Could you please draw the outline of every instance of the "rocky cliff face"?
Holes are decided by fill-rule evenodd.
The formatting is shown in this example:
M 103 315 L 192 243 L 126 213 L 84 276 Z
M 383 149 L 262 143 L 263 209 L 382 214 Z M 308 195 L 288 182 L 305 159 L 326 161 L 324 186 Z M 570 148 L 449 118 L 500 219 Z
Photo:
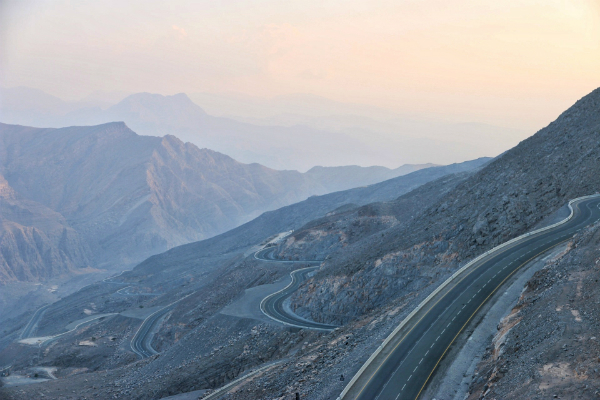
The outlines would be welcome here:
M 377 235 L 373 235 L 350 246 L 327 261 L 313 281 L 307 282 L 294 299 L 294 307 L 303 310 L 313 318 L 338 322 L 324 315 L 341 315 L 343 319 L 363 314 L 414 289 L 426 290 L 458 268 L 460 264 L 486 250 L 526 231 L 572 198 L 597 192 L 600 188 L 600 141 L 600 88 L 579 101 L 551 124 L 504 154 L 447 193 L 408 224 L 399 224 Z
M 21 198 L 8 184 L 4 177 L 0 175 L 0 282 L 21 281 L 31 281 L 80 272 L 93 263 L 93 257 L 89 247 L 79 234 L 69 226 L 64 217 L 39 203 Z

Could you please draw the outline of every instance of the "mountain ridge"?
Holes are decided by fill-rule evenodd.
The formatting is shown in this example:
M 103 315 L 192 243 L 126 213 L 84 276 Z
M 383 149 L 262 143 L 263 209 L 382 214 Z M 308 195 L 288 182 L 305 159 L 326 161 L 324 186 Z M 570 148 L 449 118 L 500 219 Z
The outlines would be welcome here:
M 0 173 L 17 193 L 64 216 L 69 225 L 86 238 L 95 254 L 103 253 L 100 262 L 117 263 L 121 260 L 130 263 L 145 258 L 153 252 L 161 252 L 173 246 L 211 236 L 234 227 L 266 210 L 280 207 L 303 199 L 312 194 L 324 192 L 296 171 L 276 171 L 257 164 L 242 164 L 223 154 L 182 142 L 174 136 L 154 137 L 138 135 L 120 121 L 97 126 L 42 129 L 0 124 Z M 112 254 L 112 258 L 106 258 L 107 253 Z

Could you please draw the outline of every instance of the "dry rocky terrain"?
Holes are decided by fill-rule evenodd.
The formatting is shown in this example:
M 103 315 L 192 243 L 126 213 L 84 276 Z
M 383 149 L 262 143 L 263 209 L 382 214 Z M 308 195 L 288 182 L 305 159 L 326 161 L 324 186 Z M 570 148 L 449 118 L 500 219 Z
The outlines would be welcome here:
M 578 399 L 598 398 L 600 394 L 600 346 L 598 342 L 600 291 L 597 283 L 600 278 L 599 260 L 600 224 L 581 232 L 562 256 L 539 271 L 528 281 L 519 301 L 508 316 L 499 323 L 494 337 L 473 377 L 469 399 L 545 399 L 549 398 Z
M 215 389 L 265 363 L 278 362 L 256 375 L 238 383 L 226 399 L 293 399 L 296 392 L 308 399 L 335 399 L 347 382 L 398 323 L 444 279 L 471 258 L 552 218 L 553 214 L 570 199 L 599 191 L 600 129 L 600 90 L 594 91 L 560 116 L 557 120 L 479 170 L 465 175 L 445 176 L 401 197 L 392 197 L 384 203 L 355 207 L 345 202 L 305 221 L 301 215 L 304 207 L 324 205 L 318 202 L 287 207 L 212 239 L 176 248 L 148 259 L 114 281 L 160 295 L 123 300 L 106 282 L 64 299 L 47 309 L 52 318 L 39 326 L 45 333 L 83 318 L 86 309 L 98 314 L 120 313 L 87 326 L 55 343 L 64 350 L 36 359 L 37 366 L 54 367 L 60 353 L 68 353 L 74 343 L 99 343 L 117 362 L 93 361 L 96 347 L 77 344 L 95 367 L 81 372 L 73 359 L 61 366 L 70 379 L 5 389 L 1 394 L 10 399 L 27 399 L 42 394 L 51 399 L 111 398 L 152 399 L 199 389 Z M 473 379 L 471 396 L 491 398 L 590 398 L 596 394 L 596 314 L 597 225 L 575 237 L 567 253 L 534 275 L 513 313 L 499 324 L 499 333 Z M 299 266 L 259 262 L 252 257 L 251 246 L 284 230 L 297 229 L 278 249 L 283 257 L 327 257 L 316 274 L 301 286 L 290 305 L 301 314 L 318 321 L 344 324 L 330 333 L 293 329 L 257 320 L 219 314 L 219 310 L 239 298 L 245 289 L 277 281 Z M 153 343 L 162 353 L 133 363 L 125 344 L 139 322 L 123 320 L 134 308 L 163 306 L 186 296 L 166 317 Z M 0 353 L 0 360 L 15 359 L 25 345 L 12 343 Z M 115 323 L 121 331 L 121 351 L 109 346 Z M 15 318 L 7 335 L 16 335 L 23 322 Z M 21 374 L 36 365 L 24 365 L 34 357 L 28 356 L 19 361 Z M 286 224 L 279 219 L 289 212 Z
M 293 300 L 293 307 L 321 322 L 334 322 L 367 314 L 401 296 L 407 291 L 431 290 L 466 261 L 501 243 L 527 231 L 573 198 L 600 191 L 600 175 L 597 170 L 600 157 L 600 88 L 582 99 L 548 126 L 491 162 L 479 171 L 454 187 L 430 205 L 425 203 L 423 212 L 405 224 L 396 224 L 375 235 L 349 225 L 344 235 L 358 234 L 361 238 L 350 243 L 327 259 L 317 275 L 300 288 Z M 312 230 L 314 244 L 302 243 L 302 248 L 318 248 L 328 237 L 318 233 L 319 229 Z M 545 167 L 540 168 L 540 159 Z
M 81 385 L 83 392 L 110 396 L 114 388 L 113 384 L 105 385 L 103 371 L 122 371 L 123 379 L 118 394 L 138 398 L 155 397 L 197 389 L 216 388 L 254 367 L 279 359 L 292 360 L 272 367 L 274 372 L 285 366 L 284 380 L 297 375 L 294 358 L 318 348 L 319 365 L 333 365 L 332 355 L 326 353 L 332 339 L 345 354 L 352 348 L 339 341 L 338 335 L 290 329 L 262 321 L 221 315 L 219 311 L 240 297 L 245 289 L 276 281 L 303 265 L 265 264 L 239 254 L 261 239 L 306 223 L 311 214 L 338 207 L 327 219 L 353 208 L 349 201 L 360 202 L 362 198 L 380 198 L 417 184 L 417 178 L 408 177 L 404 186 L 401 179 L 373 186 L 371 194 L 366 188 L 311 198 L 304 202 L 268 213 L 253 221 L 212 239 L 182 246 L 148 259 L 132 271 L 105 282 L 92 285 L 59 301 L 48 308 L 37 327 L 36 335 L 55 335 L 89 316 L 105 316 L 72 332 L 44 347 L 44 352 L 21 343 L 8 344 L 0 353 L 0 364 L 12 363 L 14 371 L 25 374 L 38 365 L 58 368 L 57 375 Z M 162 353 L 158 356 L 138 363 L 128 345 L 142 319 L 162 306 L 183 298 L 165 318 L 152 345 Z M 419 199 L 436 192 L 437 185 L 432 182 L 432 191 L 427 190 L 405 202 L 379 203 L 366 208 L 374 210 L 394 210 L 401 215 L 412 201 L 414 213 L 418 211 Z M 374 330 L 385 330 L 387 317 L 364 329 L 360 342 L 362 346 L 371 347 L 370 336 Z M 6 337 L 16 338 L 26 319 L 16 318 L 7 322 Z M 468 173 L 462 175 L 442 177 L 439 185 L 446 187 L 465 179 Z M 47 397 L 57 396 L 58 385 L 47 381 L 42 389 Z M 331 373 L 349 374 L 351 366 L 337 362 Z M 10 390 L 11 396 L 18 396 L 20 389 L 27 395 L 39 385 Z M 280 385 L 260 386 L 260 392 L 274 389 Z M 89 385 L 76 380 L 81 373 L 88 379 Z M 141 381 L 139 376 L 156 376 L 151 382 Z M 352 355 L 360 358 L 369 351 L 362 351 Z M 140 373 L 130 365 L 144 366 Z M 398 309 L 391 314 L 397 320 L 400 316 Z M 339 334 L 352 335 L 349 329 Z M 340 209 L 338 204 L 347 204 Z

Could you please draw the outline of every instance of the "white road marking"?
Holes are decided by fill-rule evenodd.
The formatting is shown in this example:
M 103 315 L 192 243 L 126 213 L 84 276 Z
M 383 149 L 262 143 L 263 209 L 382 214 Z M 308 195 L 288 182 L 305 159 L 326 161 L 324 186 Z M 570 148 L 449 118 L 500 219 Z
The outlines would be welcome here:
M 432 328 L 431 327 L 435 325 L 436 321 L 440 318 L 443 313 L 442 312 L 427 331 L 428 331 Z M 509 265 L 505 265 L 502 269 L 503 270 L 517 261 L 518 260 L 513 260 Z M 453 320 L 460 314 L 462 310 L 459 310 L 457 314 L 453 319 Z M 444 312 L 450 308 L 450 307 L 457 299 L 454 300 L 450 306 L 448 306 Z M 484 284 L 483 287 L 478 290 L 478 293 L 480 293 L 482 288 L 486 286 L 487 284 Z M 408 379 L 407 381 L 411 379 L 412 378 L 412 374 L 411 374 Z M 469 286 L 470 287 L 476 282 L 472 282 Z M 384 387 L 385 391 L 385 387 L 389 383 L 389 379 L 388 381 Z M 439 340 L 440 336 L 436 339 L 436 343 Z M 431 349 L 435 343 L 431 343 L 433 344 L 429 348 Z M 416 348 L 416 344 L 411 351 L 409 353 Z M 392 376 L 396 374 L 397 370 L 392 375 Z M 598 206 L 599 210 L 600 208 L 600 203 Z M 401 364 L 407 359 L 405 358 Z M 406 383 L 403 387 L 403 390 L 406 385 Z M 498 273 L 498 272 L 494 275 L 495 277 Z M 488 282 L 488 283 L 492 280 L 490 279 Z M 426 354 L 428 354 L 429 350 L 428 350 Z M 528 254 L 532 252 L 533 250 L 528 253 Z M 471 298 L 474 298 L 475 294 L 474 296 Z M 376 397 L 379 398 L 379 396 Z

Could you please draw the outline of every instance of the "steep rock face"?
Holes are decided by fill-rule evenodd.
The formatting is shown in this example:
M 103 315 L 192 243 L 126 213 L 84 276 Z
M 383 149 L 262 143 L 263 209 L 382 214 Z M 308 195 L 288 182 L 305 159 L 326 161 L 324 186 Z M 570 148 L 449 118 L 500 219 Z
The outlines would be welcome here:
M 100 262 L 129 264 L 181 244 L 209 237 L 232 228 L 267 210 L 277 208 L 303 199 L 323 190 L 297 171 L 275 171 L 257 164 L 242 164 L 222 154 L 183 143 L 173 136 L 159 137 L 138 136 L 121 122 L 97 126 L 54 129 L 40 129 L 0 124 L 0 171 L 14 190 L 22 197 L 44 206 L 63 216 L 66 224 L 75 230 L 87 241 Z M 14 236 L 16 227 L 11 225 L 10 230 Z
M 312 318 L 328 321 L 327 317 L 319 317 L 320 313 L 329 314 L 330 298 L 350 300 L 335 303 L 336 312 L 342 315 L 363 314 L 406 293 L 388 282 L 386 271 L 393 270 L 401 277 L 407 276 L 412 282 L 422 282 L 421 287 L 430 286 L 449 275 L 467 260 L 496 245 L 525 232 L 573 198 L 597 192 L 600 188 L 600 88 L 579 101 L 551 124 L 489 164 L 429 207 L 409 224 L 392 227 L 382 236 L 374 235 L 351 246 L 329 259 L 314 280 L 307 282 L 294 298 L 294 307 L 308 310 Z M 355 299 L 354 294 L 363 287 L 369 287 L 369 299 Z M 327 295 L 313 296 L 309 288 L 314 286 Z M 381 266 L 386 264 L 390 266 L 382 271 Z M 343 285 L 339 282 L 351 282 Z
M 89 247 L 76 231 L 70 227 L 61 215 L 38 203 L 19 197 L 0 174 L 0 283 L 12 281 L 35 281 L 77 272 L 91 264 L 93 260 Z

